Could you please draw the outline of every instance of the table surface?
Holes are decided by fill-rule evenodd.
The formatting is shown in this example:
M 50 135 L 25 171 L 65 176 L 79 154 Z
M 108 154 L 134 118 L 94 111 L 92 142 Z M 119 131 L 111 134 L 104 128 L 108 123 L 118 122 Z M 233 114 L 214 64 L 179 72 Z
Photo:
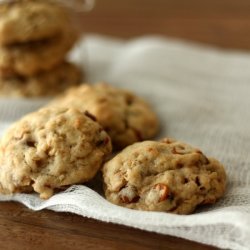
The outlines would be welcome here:
M 250 21 L 249 14 L 250 0 L 188 0 L 128 0 L 124 1 L 110 0 L 97 0 L 96 6 L 94 10 L 79 17 L 81 31 L 86 32 L 97 33 L 124 38 L 130 38 L 150 34 L 157 34 L 209 44 L 225 48 L 242 49 L 246 50 L 250 48 Z M 143 231 L 118 225 L 105 223 L 71 214 L 47 211 L 33 212 L 18 203 L 0 203 L 0 249 L 117 249 L 146 249 L 211 250 L 216 248 L 177 238 Z

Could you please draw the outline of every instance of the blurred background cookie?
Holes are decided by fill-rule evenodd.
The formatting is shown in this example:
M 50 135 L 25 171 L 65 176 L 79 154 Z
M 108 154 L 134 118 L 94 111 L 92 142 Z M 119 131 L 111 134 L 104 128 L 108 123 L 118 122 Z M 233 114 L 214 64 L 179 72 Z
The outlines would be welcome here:
M 78 37 L 76 30 L 72 22 L 70 11 L 60 5 L 54 1 L 44 0 L 46 1 L 36 0 L 20 0 L 16 1 L 5 2 L 0 5 L 0 96 L 23 96 L 27 97 L 56 95 L 66 88 L 79 83 L 82 78 L 78 69 L 74 66 L 64 62 L 68 52 L 74 45 Z
M 0 4 L 0 44 L 1 46 L 14 44 L 19 43 L 43 40 L 47 38 L 50 38 L 63 32 L 70 22 L 70 18 L 66 10 L 56 4 L 52 1 L 29 1 L 15 1 L 9 4 Z
M 35 74 L 41 71 L 49 70 L 59 64 L 64 60 L 66 54 L 72 47 L 76 40 L 76 37 L 73 31 L 65 30 L 65 32 L 52 38 L 50 38 L 38 41 L 33 41 L 24 43 L 5 46 L 0 47 L 0 74 L 5 77 L 7 71 L 9 76 L 9 74 L 18 74 L 26 76 L 30 76 Z
M 82 79 L 82 72 L 73 64 L 68 62 L 64 62 L 59 65 L 49 71 L 39 73 L 35 75 L 27 77 L 28 76 L 13 75 L 9 77 L 0 78 L 0 96 L 23 97 L 31 97 L 52 96 L 56 95 L 66 90 L 68 87 L 80 84 Z

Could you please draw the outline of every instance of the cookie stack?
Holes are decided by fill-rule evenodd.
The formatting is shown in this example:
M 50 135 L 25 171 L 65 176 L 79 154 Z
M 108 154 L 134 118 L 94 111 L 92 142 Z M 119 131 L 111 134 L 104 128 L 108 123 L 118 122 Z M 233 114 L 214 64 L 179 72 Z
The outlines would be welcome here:
M 68 87 L 80 83 L 81 79 L 81 74 L 78 68 L 74 65 L 64 60 L 67 53 L 72 47 L 77 39 L 77 35 L 72 25 L 69 14 L 66 9 L 52 1 L 28 0 L 18 0 L 0 4 L 0 95 L 11 96 L 24 96 L 28 97 L 45 96 L 50 96 L 62 91 Z

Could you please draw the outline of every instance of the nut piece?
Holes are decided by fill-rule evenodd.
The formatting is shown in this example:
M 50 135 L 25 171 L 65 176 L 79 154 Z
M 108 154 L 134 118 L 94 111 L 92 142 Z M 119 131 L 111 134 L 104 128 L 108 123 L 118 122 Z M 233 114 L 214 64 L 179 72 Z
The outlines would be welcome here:
M 147 204 L 155 204 L 163 201 L 167 199 L 169 195 L 169 190 L 168 186 L 162 183 L 158 183 L 151 188 L 147 194 L 146 199 L 145 199 Z
M 176 145 L 178 146 L 173 147 L 172 152 L 174 154 L 178 154 L 183 155 L 187 153 L 185 147 L 181 145 Z
M 167 199 L 169 194 L 169 189 L 167 185 L 160 183 L 158 185 L 157 183 L 154 187 L 154 189 L 158 191 L 159 193 L 159 202 L 163 201 Z
M 119 193 L 119 197 L 123 203 L 130 203 L 137 202 L 139 198 L 139 196 L 138 196 L 136 187 L 132 186 L 127 186 L 123 188 Z

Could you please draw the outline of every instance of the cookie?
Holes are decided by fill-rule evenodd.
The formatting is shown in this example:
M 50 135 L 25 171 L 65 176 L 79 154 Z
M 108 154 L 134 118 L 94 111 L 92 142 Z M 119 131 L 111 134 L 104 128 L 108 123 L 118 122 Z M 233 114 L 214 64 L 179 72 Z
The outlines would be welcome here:
M 51 70 L 45 72 L 39 73 L 33 76 L 27 77 L 15 75 L 11 77 L 5 78 L 0 78 L 0 96 L 15 97 L 37 97 L 54 96 L 64 91 L 68 88 L 81 83 L 82 78 L 82 74 L 80 70 L 73 64 L 66 62 L 62 63 Z
M 120 89 L 104 83 L 98 83 L 100 84 L 90 85 L 85 84 L 79 87 L 73 88 L 69 90 L 63 95 L 57 98 L 56 100 L 49 104 L 49 106 L 72 107 L 79 109 L 83 111 L 86 110 L 96 117 L 97 121 L 101 124 L 108 133 L 112 139 L 113 146 L 117 149 L 122 148 L 135 142 L 151 138 L 151 137 L 155 136 L 158 131 L 159 125 L 156 115 L 145 101 L 132 93 L 128 91 Z
M 77 36 L 75 32 L 69 28 L 67 30 L 66 27 L 64 33 L 55 36 L 47 39 L 42 40 L 4 46 L 0 47 L 0 75 L 4 77 L 15 74 L 30 76 L 36 74 L 41 71 L 46 71 L 51 69 L 64 60 L 65 55 L 70 49 L 73 45 L 77 38 Z
M 212 158 L 208 158 L 199 150 L 185 143 L 166 138 L 160 142 L 154 141 L 147 141 L 136 143 L 126 148 L 103 166 L 103 176 L 105 185 L 105 196 L 111 202 L 118 205 L 133 209 L 153 211 L 159 211 L 170 212 L 180 214 L 188 214 L 194 211 L 198 205 L 207 204 L 212 204 L 224 194 L 226 186 L 226 176 L 224 168 L 218 161 Z
M 88 181 L 94 176 L 101 166 L 106 157 L 111 151 L 111 140 L 101 126 L 86 115 L 75 109 L 45 108 L 33 113 L 29 114 L 11 126 L 1 139 L 0 146 L 0 193 L 9 194 L 19 192 L 28 192 L 33 190 L 41 195 L 39 196 L 44 199 L 51 197 L 56 189 L 62 189 L 69 185 Z
M 70 17 L 68 13 L 65 8 L 63 8 L 54 2 L 52 1 L 22 1 L 13 1 L 4 4 L 0 4 L 0 45 L 7 45 L 26 42 L 43 40 L 46 38 L 54 37 L 56 35 L 62 33 L 65 29 L 71 22 Z

